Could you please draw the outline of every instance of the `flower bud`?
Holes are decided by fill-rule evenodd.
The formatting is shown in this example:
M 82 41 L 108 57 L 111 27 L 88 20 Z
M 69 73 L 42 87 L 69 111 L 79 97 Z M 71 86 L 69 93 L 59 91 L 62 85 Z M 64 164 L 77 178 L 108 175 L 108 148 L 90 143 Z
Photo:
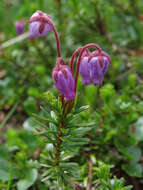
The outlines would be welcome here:
M 66 100 L 71 100 L 75 98 L 75 84 L 72 73 L 69 67 L 65 65 L 59 64 L 53 69 L 52 75 L 53 81 L 54 79 L 54 84 L 56 87 L 60 92 L 62 94 L 65 96 Z
M 14 23 L 16 32 L 19 36 L 20 35 L 24 32 L 25 26 L 25 20 L 23 19 L 18 21 L 17 21 Z
M 44 13 L 40 11 L 36 11 L 31 17 L 29 21 L 29 29 L 30 39 L 34 39 L 33 38 L 46 36 L 51 29 L 51 27 L 48 21 L 51 20 L 51 16 Z

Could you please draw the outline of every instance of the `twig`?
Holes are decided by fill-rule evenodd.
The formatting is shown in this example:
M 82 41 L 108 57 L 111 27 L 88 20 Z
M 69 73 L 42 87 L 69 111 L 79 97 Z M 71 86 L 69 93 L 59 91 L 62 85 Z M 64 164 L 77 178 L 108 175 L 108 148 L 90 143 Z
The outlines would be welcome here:
M 27 39 L 29 36 L 29 32 L 27 32 L 21 35 L 11 39 L 5 42 L 0 45 L 0 49 L 3 49 L 8 47 L 23 40 Z
M 91 190 L 92 183 L 93 173 L 92 172 L 93 164 L 90 158 L 88 161 L 89 170 L 88 175 L 88 179 L 87 190 Z
M 131 178 L 132 182 L 132 183 L 136 190 L 140 190 L 140 187 L 135 177 L 133 177 Z

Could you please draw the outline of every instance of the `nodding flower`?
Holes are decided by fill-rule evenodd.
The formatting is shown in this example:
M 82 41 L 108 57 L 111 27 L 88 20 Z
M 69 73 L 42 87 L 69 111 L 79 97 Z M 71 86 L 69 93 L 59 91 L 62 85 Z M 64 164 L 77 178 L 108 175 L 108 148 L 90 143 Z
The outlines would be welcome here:
M 18 21 L 17 21 L 14 23 L 15 27 L 15 28 L 17 35 L 19 35 L 23 34 L 25 27 L 25 21 L 26 20 L 22 19 Z
M 36 11 L 31 17 L 29 21 L 29 31 L 30 39 L 32 39 L 38 37 L 42 37 L 47 35 L 51 29 L 52 29 L 50 24 L 49 23 L 51 20 L 51 16 L 47 14 L 42 12 L 43 11 Z
M 102 51 L 101 52 L 97 51 L 92 52 L 92 53 L 88 51 L 86 54 L 87 55 L 83 54 L 80 65 L 80 74 L 82 78 L 82 83 L 86 85 L 88 85 L 92 83 L 95 85 L 102 85 L 102 81 L 104 76 L 108 69 L 109 65 L 111 61 L 110 57 L 106 52 Z
M 72 73 L 70 67 L 69 67 L 63 63 L 60 59 L 60 57 L 57 62 L 58 62 L 52 72 L 52 77 L 54 81 L 54 84 L 60 93 L 63 94 L 66 100 L 71 100 L 75 98 L 75 81 L 74 81 Z
M 36 11 L 31 17 L 29 21 L 29 29 L 30 39 L 32 39 L 37 37 L 41 37 L 45 36 L 52 30 L 54 33 L 57 45 L 57 56 L 58 56 L 56 64 L 52 72 L 52 77 L 54 81 L 54 84 L 59 92 L 62 94 L 61 98 L 63 102 L 63 105 L 65 105 L 64 99 L 65 97 L 65 100 L 71 100 L 75 99 L 76 92 L 79 73 L 81 74 L 83 84 L 88 85 L 93 83 L 95 85 L 102 85 L 102 81 L 106 72 L 107 72 L 109 65 L 111 62 L 110 56 L 105 52 L 101 50 L 101 49 L 97 44 L 91 43 L 77 49 L 76 49 L 71 58 L 70 65 L 70 67 L 66 65 L 65 65 L 64 61 L 61 57 L 61 51 L 59 38 L 58 33 L 53 22 L 52 21 L 51 16 L 41 11 Z M 79 52 L 79 56 L 76 63 L 76 68 L 74 77 L 73 78 L 74 68 L 74 63 L 75 57 Z M 91 52 L 87 49 L 90 48 L 92 47 L 96 48 L 96 51 Z

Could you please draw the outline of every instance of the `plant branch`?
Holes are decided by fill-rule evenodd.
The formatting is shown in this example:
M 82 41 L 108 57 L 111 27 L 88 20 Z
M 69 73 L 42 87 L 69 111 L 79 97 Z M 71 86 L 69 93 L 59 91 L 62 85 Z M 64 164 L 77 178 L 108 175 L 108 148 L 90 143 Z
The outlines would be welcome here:
M 93 175 L 92 171 L 93 167 L 93 163 L 92 163 L 91 159 L 88 159 L 88 164 L 89 168 L 88 175 L 88 179 L 87 190 L 91 190 L 92 186 L 92 181 Z
M 60 161 L 61 145 L 62 143 L 61 136 L 62 138 L 62 133 L 61 126 L 62 128 L 62 123 L 60 123 L 58 127 L 58 133 L 56 145 L 55 156 L 55 166 L 58 166 Z

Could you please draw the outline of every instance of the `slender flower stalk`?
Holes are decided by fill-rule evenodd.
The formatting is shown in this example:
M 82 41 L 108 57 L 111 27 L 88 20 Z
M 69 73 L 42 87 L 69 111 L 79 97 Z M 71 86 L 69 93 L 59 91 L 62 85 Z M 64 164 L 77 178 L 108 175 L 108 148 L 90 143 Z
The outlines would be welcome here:
M 70 67 L 73 74 L 73 72 L 74 66 L 73 68 L 74 64 L 74 61 L 76 56 L 82 49 L 82 47 L 81 47 L 77 49 L 76 49 L 72 56 L 70 63 Z
M 61 51 L 60 46 L 60 42 L 59 38 L 58 33 L 54 25 L 50 20 L 49 23 L 51 26 L 54 32 L 56 40 L 57 46 L 57 51 L 58 57 L 61 57 Z
M 79 74 L 79 70 L 82 57 L 83 54 L 85 50 L 91 47 L 95 47 L 98 51 L 100 53 L 101 52 L 101 48 L 97 45 L 93 43 L 89 44 L 88 44 L 84 46 L 83 46 L 78 58 L 76 67 L 75 80 L 75 91 L 76 93 L 77 86 L 77 82 Z
M 80 52 L 82 52 L 80 51 L 84 48 L 83 47 L 79 47 L 81 48 L 76 49 L 73 54 L 71 58 L 70 65 L 70 67 L 73 73 L 74 67 L 74 63 L 76 55 Z M 89 48 L 87 48 L 85 51 L 87 50 L 88 51 L 87 49 Z

